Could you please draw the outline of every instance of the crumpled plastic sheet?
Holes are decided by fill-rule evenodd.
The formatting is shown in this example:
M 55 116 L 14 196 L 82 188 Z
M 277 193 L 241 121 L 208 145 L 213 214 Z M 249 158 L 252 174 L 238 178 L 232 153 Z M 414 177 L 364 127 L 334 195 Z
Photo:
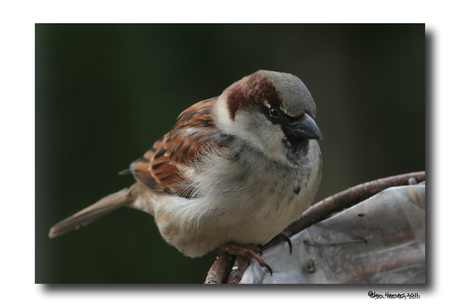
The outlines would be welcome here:
M 254 260 L 244 274 L 240 283 L 273 284 L 301 283 L 306 284 L 416 284 L 425 283 L 425 184 L 389 188 L 358 204 L 306 229 L 292 237 L 293 251 L 291 256 L 286 242 L 264 251 L 262 257 L 273 270 L 273 276 Z

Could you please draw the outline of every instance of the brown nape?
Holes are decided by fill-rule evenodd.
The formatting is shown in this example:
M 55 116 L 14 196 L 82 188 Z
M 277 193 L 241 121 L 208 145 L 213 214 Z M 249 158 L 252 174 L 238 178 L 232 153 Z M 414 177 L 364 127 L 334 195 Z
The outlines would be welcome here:
M 265 101 L 272 105 L 281 105 L 282 101 L 275 86 L 267 78 L 255 73 L 243 79 L 229 87 L 228 90 L 227 102 L 231 119 L 234 120 L 236 111 L 241 108 L 247 108 L 258 105 L 262 107 Z

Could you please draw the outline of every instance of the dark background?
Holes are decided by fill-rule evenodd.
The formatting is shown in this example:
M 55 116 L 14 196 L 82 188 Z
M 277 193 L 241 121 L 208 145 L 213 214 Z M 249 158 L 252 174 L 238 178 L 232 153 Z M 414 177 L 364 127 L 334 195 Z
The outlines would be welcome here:
M 202 283 L 216 256 L 216 250 L 205 257 L 194 259 L 186 257 L 163 241 L 151 216 L 133 209 L 121 208 L 89 226 L 52 240 L 48 239 L 48 231 L 53 224 L 91 204 L 104 196 L 129 186 L 133 181 L 132 177 L 116 175 L 145 152 L 155 141 L 173 126 L 179 113 L 195 102 L 218 95 L 230 84 L 259 69 L 288 72 L 296 75 L 307 85 L 317 104 L 317 122 L 324 136 L 320 143 L 323 155 L 323 179 L 316 201 L 360 183 L 388 176 L 425 169 L 425 28 L 424 24 L 412 25 L 52 25 L 36 24 L 36 139 L 35 156 L 36 168 L 35 283 Z

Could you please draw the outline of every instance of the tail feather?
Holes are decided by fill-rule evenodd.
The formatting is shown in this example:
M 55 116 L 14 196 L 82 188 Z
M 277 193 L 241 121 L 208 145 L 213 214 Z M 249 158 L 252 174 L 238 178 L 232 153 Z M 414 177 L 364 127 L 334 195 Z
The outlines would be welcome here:
M 50 229 L 49 237 L 52 238 L 62 235 L 72 230 L 80 228 L 81 226 L 85 226 L 93 222 L 100 217 L 110 212 L 123 206 L 131 204 L 134 200 L 134 196 L 132 194 L 133 189 L 136 184 L 135 184 L 129 188 L 126 188 L 118 192 L 109 195 L 103 198 L 94 204 L 59 222 Z

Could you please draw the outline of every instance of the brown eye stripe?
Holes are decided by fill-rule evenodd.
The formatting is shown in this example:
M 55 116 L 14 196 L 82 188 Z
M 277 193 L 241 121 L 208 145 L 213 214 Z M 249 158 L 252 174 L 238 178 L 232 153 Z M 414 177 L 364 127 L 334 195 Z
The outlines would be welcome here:
M 271 105 L 281 105 L 282 101 L 276 88 L 270 80 L 265 77 L 255 74 L 253 74 L 232 85 L 232 86 L 228 88 L 227 102 L 230 112 L 230 116 L 234 121 L 236 110 L 243 108 L 248 108 L 252 106 L 261 108 L 266 107 L 265 102 Z

